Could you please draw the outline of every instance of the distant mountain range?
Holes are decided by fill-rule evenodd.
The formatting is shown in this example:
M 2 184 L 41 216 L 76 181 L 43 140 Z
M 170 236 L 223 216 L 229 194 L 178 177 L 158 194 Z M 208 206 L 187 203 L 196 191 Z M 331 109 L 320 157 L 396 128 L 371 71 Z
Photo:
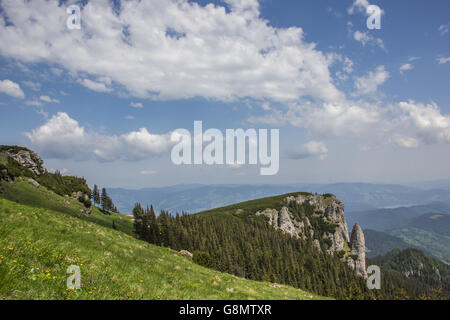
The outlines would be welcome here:
M 445 262 L 450 263 L 450 206 L 440 203 L 434 203 L 427 205 L 387 209 L 372 210 L 363 212 L 356 212 L 350 213 L 350 221 L 357 221 L 363 226 L 366 240 L 366 246 L 368 250 L 368 256 L 373 257 L 380 254 L 383 254 L 395 248 L 418 248 L 426 252 L 431 256 Z
M 119 210 L 124 213 L 131 213 L 134 204 L 138 202 L 144 205 L 151 204 L 158 210 L 163 209 L 173 213 L 178 212 L 184 212 L 194 213 L 231 204 L 263 197 L 283 194 L 292 192 L 303 191 L 322 194 L 331 192 L 344 202 L 346 214 L 357 211 L 363 211 L 392 207 L 403 207 L 428 204 L 432 202 L 438 202 L 450 204 L 450 190 L 440 189 L 422 189 L 414 187 L 392 184 L 346 183 L 337 183 L 335 184 L 297 184 L 275 185 L 180 185 L 165 187 L 134 190 L 118 188 L 108 188 L 109 193 Z
M 370 258 L 397 248 L 419 248 L 434 257 L 446 262 L 450 262 L 450 237 L 448 233 L 450 229 L 450 190 L 440 189 L 422 189 L 418 187 L 435 186 L 432 182 L 418 183 L 415 187 L 391 184 L 345 183 L 329 184 L 255 185 L 179 185 L 167 187 L 142 189 L 138 190 L 118 189 L 108 189 L 109 194 L 120 211 L 124 213 L 130 213 L 136 202 L 145 205 L 152 204 L 157 212 L 162 209 L 173 213 L 180 212 L 194 213 L 245 201 L 293 192 L 302 191 L 322 194 L 331 193 L 335 195 L 344 202 L 347 224 L 352 227 L 357 221 L 363 229 L 370 229 L 367 235 L 366 244 Z M 445 188 L 445 181 L 439 181 L 434 183 Z

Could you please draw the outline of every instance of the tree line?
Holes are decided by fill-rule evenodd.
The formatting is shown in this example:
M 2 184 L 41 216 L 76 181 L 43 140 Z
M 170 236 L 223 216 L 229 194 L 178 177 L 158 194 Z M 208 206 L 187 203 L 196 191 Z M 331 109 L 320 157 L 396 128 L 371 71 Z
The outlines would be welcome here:
M 292 237 L 272 227 L 261 217 L 250 215 L 243 219 L 230 215 L 209 216 L 180 214 L 172 215 L 163 209 L 157 217 L 153 206 L 145 208 L 137 203 L 133 210 L 135 234 L 137 238 L 159 246 L 169 247 L 175 250 L 187 250 L 194 253 L 194 261 L 207 267 L 253 280 L 279 283 L 288 285 L 321 295 L 341 299 L 393 299 L 406 296 L 415 299 L 429 296 L 427 289 L 415 283 L 407 281 L 399 275 L 392 272 L 383 272 L 383 285 L 381 290 L 369 290 L 364 279 L 358 276 L 337 256 L 332 256 L 316 249 L 311 238 L 301 239 Z
M 112 212 L 118 213 L 119 212 L 117 208 L 114 204 L 112 200 L 107 193 L 107 192 L 106 188 L 102 188 L 101 193 L 100 195 L 99 189 L 97 185 L 94 185 L 92 196 L 93 204 L 100 207 L 103 213 L 109 214 Z

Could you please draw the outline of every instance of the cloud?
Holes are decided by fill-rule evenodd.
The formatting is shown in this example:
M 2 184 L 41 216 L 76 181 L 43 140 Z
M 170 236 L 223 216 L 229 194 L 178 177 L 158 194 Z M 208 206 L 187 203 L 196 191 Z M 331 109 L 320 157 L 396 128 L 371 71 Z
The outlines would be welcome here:
M 402 74 L 406 71 L 412 70 L 414 67 L 413 65 L 409 63 L 404 63 L 406 64 L 401 65 L 400 69 L 399 69 L 401 74 Z
M 311 157 L 318 157 L 322 160 L 326 158 L 328 155 L 328 150 L 326 146 L 323 142 L 313 141 L 308 142 L 302 145 L 298 148 L 289 152 L 288 153 L 288 157 L 294 159 L 303 159 Z
M 380 38 L 376 38 L 367 32 L 355 31 L 353 34 L 354 41 L 355 40 L 361 43 L 364 47 L 366 44 L 375 45 L 385 50 L 384 41 Z
M 389 73 L 385 70 L 384 66 L 378 66 L 375 70 L 370 72 L 365 76 L 361 77 L 357 77 L 354 84 L 356 90 L 355 95 L 372 95 L 376 93 L 379 86 L 386 82 L 390 77 Z
M 450 28 L 450 23 L 446 23 L 448 24 L 442 25 L 438 28 L 438 30 L 442 36 L 448 33 Z
M 291 124 L 295 126 L 301 126 L 310 130 L 314 133 L 326 136 L 342 136 L 359 134 L 368 131 L 380 121 L 381 113 L 378 107 L 362 102 L 353 102 L 347 101 L 347 102 L 331 104 L 332 103 L 325 103 L 320 106 L 306 104 L 295 106 L 291 106 L 286 115 L 286 117 Z
M 450 57 L 440 57 L 442 58 L 438 58 L 437 61 L 439 64 L 444 64 L 450 61 Z
M 0 16 L 0 39 L 9 45 L 0 47 L 0 54 L 26 63 L 45 62 L 56 64 L 70 74 L 80 77 L 79 83 L 92 90 L 102 92 L 112 92 L 112 86 L 119 87 L 132 97 L 167 100 L 200 97 L 223 101 L 231 101 L 246 98 L 292 101 L 307 96 L 326 101 L 340 100 L 345 96 L 334 86 L 326 57 L 311 43 L 306 42 L 303 37 L 303 30 L 297 27 L 279 28 L 269 25 L 268 21 L 260 17 L 258 0 L 239 1 L 231 0 L 226 1 L 232 12 L 225 10 L 223 6 L 210 4 L 205 6 L 186 0 L 156 0 L 140 1 L 134 0 L 122 2 L 119 10 L 112 10 L 112 1 L 102 0 L 88 2 L 82 9 L 82 30 L 68 30 L 66 26 L 67 16 L 64 5 L 59 6 L 57 1 L 25 1 L 3 0 Z M 100 76 L 110 79 L 112 85 L 99 80 Z
M 24 93 L 20 87 L 20 85 L 10 80 L 6 79 L 4 80 L 0 80 L 0 92 L 4 93 L 15 98 L 25 99 L 25 95 Z
M 138 102 L 131 102 L 130 105 L 131 107 L 136 108 L 143 108 L 143 104 Z
M 420 143 L 419 142 L 417 139 L 411 137 L 400 135 L 396 135 L 392 138 L 392 142 L 393 142 L 397 145 L 404 148 L 414 148 L 418 147 Z
M 31 90 L 35 91 L 39 91 L 41 87 L 41 84 L 36 82 L 28 81 L 23 81 L 22 83 L 26 86 L 30 88 Z
M 364 12 L 365 15 L 367 9 L 370 5 L 369 1 L 367 0 L 355 0 L 352 4 L 347 10 L 348 14 L 354 14 L 356 10 L 356 12 Z
M 439 107 L 434 103 L 428 104 L 418 103 L 412 100 L 405 102 L 401 102 L 393 107 L 394 112 L 399 113 L 399 116 L 392 121 L 396 131 L 400 131 L 411 138 L 409 141 L 412 146 L 418 146 L 419 142 L 423 144 L 446 143 L 450 143 L 450 116 L 441 114 Z M 413 144 L 413 137 L 417 142 Z
M 69 117 L 65 112 L 60 112 L 50 118 L 46 123 L 30 132 L 24 133 L 34 147 L 45 156 L 50 158 L 67 159 L 69 158 L 83 160 L 93 158 L 99 161 L 114 161 L 118 160 L 133 161 L 137 161 L 162 154 L 168 151 L 173 144 L 170 140 L 170 133 L 160 135 L 149 133 L 146 128 L 142 128 L 137 131 L 133 131 L 119 136 L 112 136 L 104 135 L 94 132 L 88 132 L 75 120 Z
M 78 82 L 79 83 L 87 88 L 97 92 L 110 92 L 113 90 L 109 88 L 104 84 L 106 83 L 93 81 L 89 79 L 79 79 Z
M 37 107 L 39 107 L 43 106 L 43 103 L 35 99 L 36 100 L 30 100 L 25 102 L 25 105 Z
M 353 68 L 354 64 L 352 60 L 350 58 L 342 56 L 341 54 L 331 53 L 327 55 L 327 57 L 331 66 L 337 62 L 341 63 L 342 70 L 336 72 L 336 77 L 340 80 L 347 80 L 349 75 L 353 72 Z
M 80 127 L 77 121 L 72 119 L 65 113 L 61 112 L 51 118 L 43 125 L 38 128 L 24 134 L 38 150 L 47 157 L 54 158 L 79 158 L 78 156 L 85 153 L 85 148 L 91 142 L 83 127 Z
M 367 15 L 367 8 L 371 5 L 373 5 L 367 0 L 354 0 L 351 6 L 347 9 L 347 13 L 351 15 L 352 15 L 357 12 L 362 13 L 365 15 Z M 385 11 L 381 10 L 382 14 L 384 14 L 384 12 Z
M 57 99 L 54 99 L 46 95 L 42 95 L 44 96 L 40 96 L 40 100 L 45 102 L 52 103 L 57 103 L 61 102 Z

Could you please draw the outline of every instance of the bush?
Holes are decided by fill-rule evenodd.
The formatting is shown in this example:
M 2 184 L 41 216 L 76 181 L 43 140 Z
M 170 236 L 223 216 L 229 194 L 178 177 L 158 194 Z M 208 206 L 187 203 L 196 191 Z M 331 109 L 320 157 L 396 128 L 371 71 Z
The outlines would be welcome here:
M 58 172 L 52 173 L 46 172 L 48 173 L 43 174 L 36 179 L 42 185 L 62 196 L 66 195 L 70 195 L 75 192 L 81 192 L 91 197 L 91 191 L 87 185 L 85 179 L 72 176 L 63 176 Z
M 90 209 L 92 205 L 92 201 L 90 199 L 86 198 L 84 201 L 84 203 L 85 207 L 89 209 L 89 207 Z
M 83 197 L 85 196 L 80 196 L 79 198 L 78 196 L 78 201 L 83 204 L 86 208 L 90 208 L 92 205 L 92 203 L 90 199 L 88 198 Z
M 213 268 L 214 266 L 213 260 L 207 252 L 197 251 L 195 251 L 193 255 L 193 262 L 199 265 L 209 268 Z

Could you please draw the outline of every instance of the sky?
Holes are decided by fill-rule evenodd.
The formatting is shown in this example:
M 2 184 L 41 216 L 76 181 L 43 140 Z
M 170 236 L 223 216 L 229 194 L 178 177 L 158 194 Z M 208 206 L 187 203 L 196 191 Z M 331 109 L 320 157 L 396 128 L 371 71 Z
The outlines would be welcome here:
M 400 183 L 450 178 L 450 2 L 446 0 L 384 1 L 354 0 L 330 1 L 266 0 L 229 0 L 201 1 L 174 0 L 118 1 L 32 1 L 0 0 L 0 144 L 27 146 L 41 154 L 48 169 L 85 177 L 89 183 L 110 187 L 139 188 L 195 183 L 212 184 L 262 183 L 267 184 L 299 183 L 370 182 Z M 242 164 L 228 165 L 175 165 L 171 159 L 173 131 L 183 128 L 193 132 L 194 121 L 202 121 L 204 129 L 279 129 L 279 171 L 276 175 L 261 176 L 259 165 Z M 369 29 L 367 9 L 371 4 L 381 8 L 380 29 Z M 67 22 L 73 22 L 66 10 L 72 4 L 80 7 L 80 29 L 69 28 Z

